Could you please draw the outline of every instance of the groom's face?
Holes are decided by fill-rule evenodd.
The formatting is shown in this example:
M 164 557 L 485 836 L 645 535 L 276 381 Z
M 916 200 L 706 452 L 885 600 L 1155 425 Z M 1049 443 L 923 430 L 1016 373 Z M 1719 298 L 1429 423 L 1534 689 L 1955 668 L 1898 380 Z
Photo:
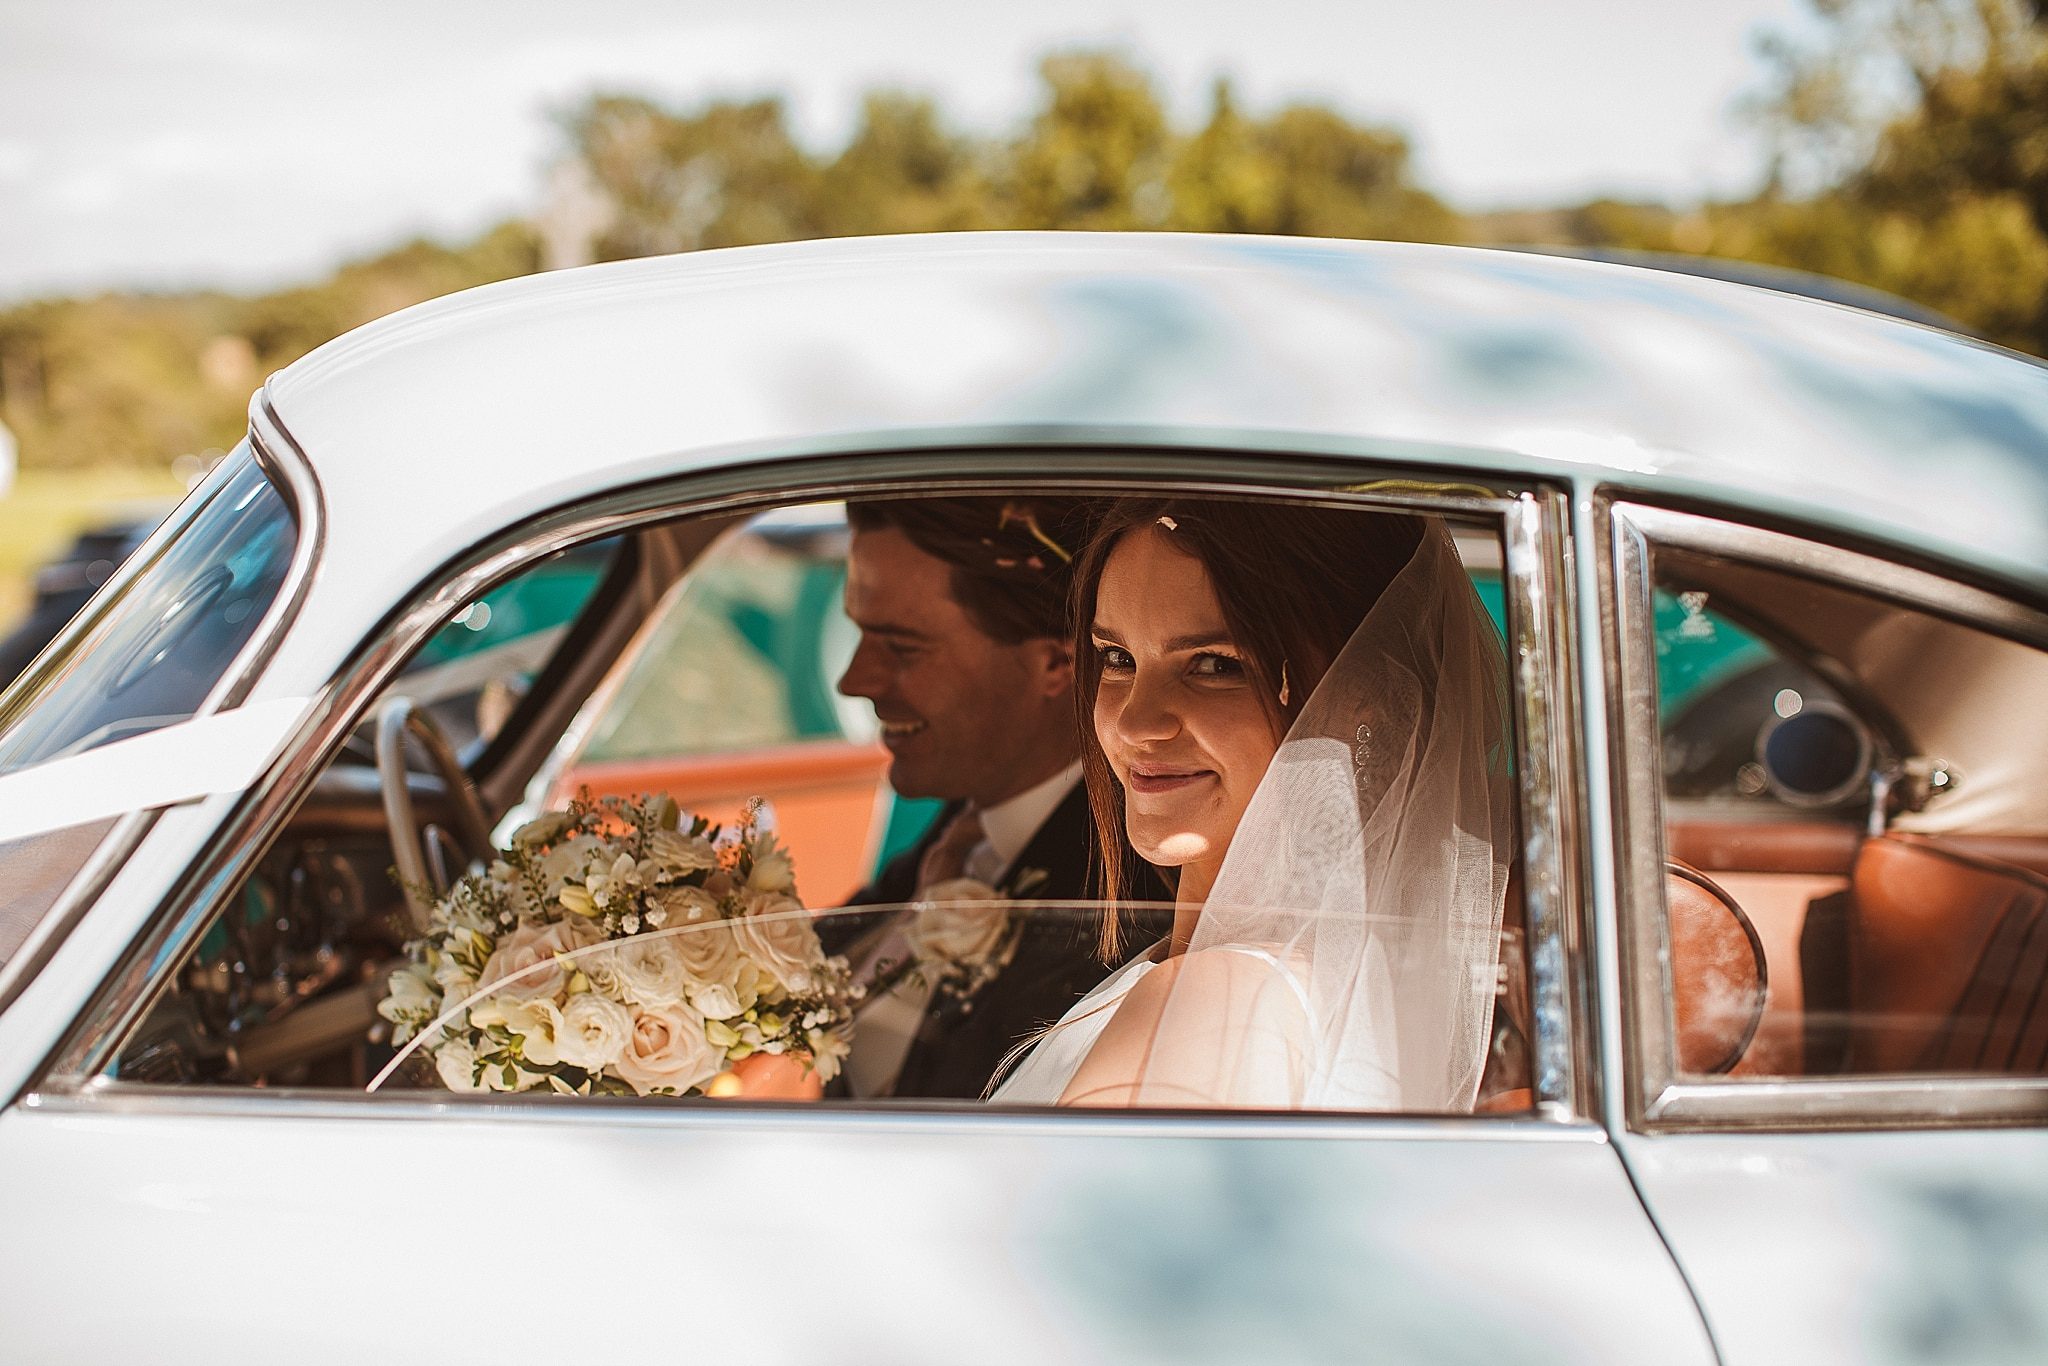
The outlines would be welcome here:
M 1024 790 L 1064 763 L 1072 748 L 1070 712 L 1071 663 L 1065 645 L 1048 639 L 1005 644 L 984 633 L 952 595 L 951 569 L 894 528 L 856 529 L 850 546 L 845 606 L 861 637 L 853 659 L 838 683 L 839 692 L 872 702 L 891 758 L 889 782 L 903 796 L 972 800 L 986 807 Z

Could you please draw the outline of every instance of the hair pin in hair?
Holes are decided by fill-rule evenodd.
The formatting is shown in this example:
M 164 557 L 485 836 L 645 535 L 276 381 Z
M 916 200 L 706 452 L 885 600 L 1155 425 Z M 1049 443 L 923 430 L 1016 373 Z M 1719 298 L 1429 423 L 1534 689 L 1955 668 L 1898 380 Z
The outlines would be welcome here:
M 1171 516 L 1162 514 L 1156 518 L 1156 523 L 1171 531 L 1178 531 L 1177 521 Z
M 1034 539 L 1051 551 L 1064 563 L 1071 563 L 1072 555 L 1056 540 L 1047 534 L 1039 525 L 1035 512 L 1027 505 L 1021 507 L 1014 502 L 1005 502 L 999 513 L 999 528 L 1006 528 L 1014 522 L 1022 525 Z

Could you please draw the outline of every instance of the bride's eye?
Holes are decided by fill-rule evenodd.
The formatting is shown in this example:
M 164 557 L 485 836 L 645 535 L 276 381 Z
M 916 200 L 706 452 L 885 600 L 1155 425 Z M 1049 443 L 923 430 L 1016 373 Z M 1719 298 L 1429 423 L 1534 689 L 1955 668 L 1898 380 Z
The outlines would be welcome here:
M 1238 681 L 1245 677 L 1245 670 L 1242 661 L 1233 656 L 1206 652 L 1195 656 L 1190 665 L 1190 674 L 1196 677 L 1208 679 Z
M 1120 674 L 1134 671 L 1134 662 L 1129 652 L 1121 647 L 1098 642 L 1096 646 L 1098 659 L 1101 671 L 1106 674 Z

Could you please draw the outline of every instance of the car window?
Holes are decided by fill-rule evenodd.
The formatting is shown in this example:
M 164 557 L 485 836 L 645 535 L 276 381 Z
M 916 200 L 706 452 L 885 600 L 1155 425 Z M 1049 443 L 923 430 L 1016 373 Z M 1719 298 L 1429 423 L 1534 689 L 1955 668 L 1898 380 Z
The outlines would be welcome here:
M 288 504 L 245 450 L 200 497 L 176 538 L 115 597 L 95 606 L 96 621 L 22 687 L 9 692 L 0 722 L 0 773 L 17 769 L 190 718 L 255 630 L 283 582 L 298 535 Z
M 182 525 L 147 567 L 113 597 L 95 601 L 89 626 L 32 675 L 7 691 L 0 720 L 0 773 L 18 770 L 191 718 L 253 635 L 283 584 L 299 534 L 290 509 L 244 446 L 176 515 Z M 0 874 L 13 889 L 0 916 L 0 966 L 12 958 L 112 826 L 105 821 L 0 845 Z
M 566 730 L 559 758 L 462 878 L 402 887 L 390 873 L 399 831 L 364 787 L 325 781 L 170 965 L 154 1004 L 108 1068 L 121 1083 L 822 1100 L 826 1103 L 1103 1103 L 1267 1109 L 1528 1111 L 1532 1036 L 1516 870 L 1520 859 L 1499 527 L 1476 518 L 1458 527 L 1375 508 L 1195 497 L 1165 502 L 997 495 L 787 508 L 740 524 L 700 551 Z M 1228 573 L 1242 613 L 1205 633 L 1150 623 L 1219 606 L 1153 575 Z M 1175 892 L 1221 877 L 1220 906 L 1184 958 L 1173 936 Z M 1290 569 L 1301 595 L 1274 608 L 1260 557 L 1224 559 L 1275 541 L 1321 547 Z M 899 791 L 941 812 L 900 854 L 888 846 Z M 1184 719 L 1163 748 L 1135 740 L 1156 689 Z M 450 824 L 439 783 L 408 777 L 423 823 Z M 957 775 L 1002 764 L 1007 795 L 983 804 Z M 1080 583 L 1102 588 L 1085 644 L 1068 633 Z M 1367 862 L 1413 896 L 1373 905 Z M 1089 788 L 1126 810 L 1100 824 Z M 1314 1050 L 1350 1037 L 1341 1065 Z M 1092 698 L 1082 733 L 1070 688 Z
M 1651 545 L 1658 690 L 1693 670 L 1686 648 L 1718 648 L 1724 656 L 1688 701 L 1662 715 L 1669 1012 L 1675 1074 L 1695 1080 L 1776 1077 L 2048 1075 L 2048 800 L 2038 776 L 2048 755 L 2048 651 L 1844 584 L 1750 561 Z M 1744 623 L 1731 644 L 1724 620 Z

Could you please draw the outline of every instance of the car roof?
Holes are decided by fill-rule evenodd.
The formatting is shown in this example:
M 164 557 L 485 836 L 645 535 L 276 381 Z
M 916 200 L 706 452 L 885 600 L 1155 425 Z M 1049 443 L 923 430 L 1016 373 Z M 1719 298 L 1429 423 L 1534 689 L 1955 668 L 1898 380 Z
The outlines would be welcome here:
M 490 285 L 408 309 L 329 343 L 270 379 L 264 399 L 316 469 L 330 512 L 329 554 L 426 547 L 435 561 L 521 517 L 623 483 L 741 462 L 850 450 L 995 444 L 1182 445 L 1231 450 L 1391 457 L 1456 473 L 1504 471 L 1735 507 L 1889 542 L 2048 594 L 2048 366 L 1975 340 L 1850 307 L 1743 284 L 1612 263 L 1451 246 L 1182 234 L 989 233 L 835 240 L 713 251 L 584 267 Z

